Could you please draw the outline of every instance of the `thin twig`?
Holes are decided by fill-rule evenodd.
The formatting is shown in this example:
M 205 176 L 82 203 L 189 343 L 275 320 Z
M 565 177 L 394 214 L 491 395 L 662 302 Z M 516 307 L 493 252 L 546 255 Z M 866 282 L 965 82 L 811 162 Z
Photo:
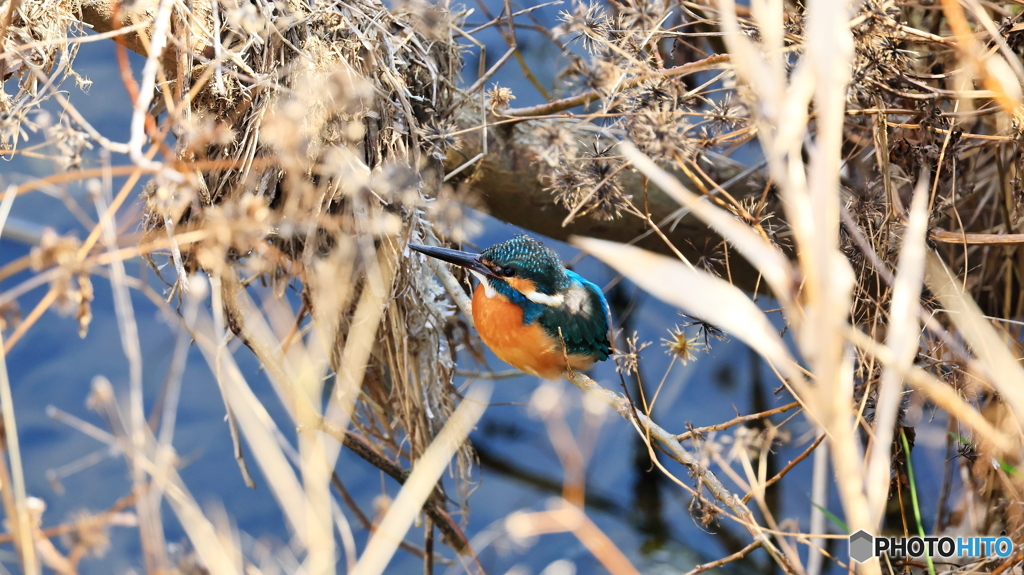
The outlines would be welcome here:
M 761 487 L 761 492 L 777 482 L 796 466 L 813 452 L 824 439 L 826 435 L 822 434 L 802 453 L 797 457 L 788 463 L 783 469 L 770 479 Z M 745 503 L 754 495 L 754 490 L 743 497 L 742 501 Z
M 585 374 L 574 371 L 563 372 L 563 377 L 585 392 L 613 408 L 625 419 L 633 424 L 641 435 L 653 437 L 673 459 L 684 465 L 712 494 L 715 498 L 726 506 L 756 541 L 760 541 L 772 557 L 786 572 L 791 573 L 793 569 L 788 560 L 773 545 L 766 534 L 760 527 L 745 502 L 726 488 L 710 469 L 704 466 L 680 444 L 675 435 L 668 432 L 652 421 L 648 416 L 635 410 L 627 398 L 603 387 Z
M 332 472 L 331 483 L 342 499 L 356 517 L 362 528 L 370 532 L 375 528 L 372 522 L 359 507 L 358 504 L 345 487 L 336 473 Z M 407 541 L 403 541 L 398 545 L 403 550 L 421 559 L 425 556 L 425 550 Z M 435 561 L 448 565 L 451 561 L 441 557 L 436 557 Z
M 320 427 L 323 431 L 347 447 L 356 454 L 391 477 L 400 484 L 404 485 L 411 472 L 399 466 L 380 453 L 368 442 L 356 433 L 350 430 L 343 430 L 327 421 L 323 421 Z M 424 511 L 434 522 L 436 526 L 442 533 L 447 544 L 460 553 L 472 553 L 468 539 L 450 515 L 445 508 L 445 498 L 438 485 L 433 493 L 427 500 L 424 506 Z
M 675 437 L 680 442 L 693 437 L 699 434 L 723 430 L 738 424 L 749 421 L 762 419 L 776 414 L 785 412 L 789 410 L 800 406 L 800 402 L 792 402 L 792 403 L 769 410 L 753 414 L 737 417 L 729 421 L 714 425 L 693 429 Z
M 730 555 L 714 561 L 696 566 L 695 568 L 687 572 L 685 575 L 696 575 L 721 566 L 734 561 L 741 559 L 756 549 L 762 547 L 762 541 L 755 540 L 744 548 Z
M 1024 244 L 1024 234 L 1016 234 L 996 233 L 992 234 L 980 233 L 952 232 L 944 230 L 933 229 L 928 233 L 931 240 L 942 243 L 974 245 L 1015 245 Z

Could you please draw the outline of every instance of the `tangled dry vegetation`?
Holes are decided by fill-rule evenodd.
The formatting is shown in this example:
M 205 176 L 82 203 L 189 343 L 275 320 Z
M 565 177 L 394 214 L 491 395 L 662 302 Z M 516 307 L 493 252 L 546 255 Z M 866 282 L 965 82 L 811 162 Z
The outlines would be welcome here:
M 74 313 L 84 335 L 92 319 L 93 275 L 109 276 L 131 374 L 126 405 L 119 408 L 109 382 L 97 378 L 89 402 L 110 424 L 110 443 L 124 454 L 135 487 L 115 508 L 46 530 L 22 475 L 8 381 L 0 377 L 8 457 L 0 467 L 7 526 L 25 572 L 76 573 L 80 559 L 103 546 L 105 526 L 135 509 L 146 572 L 334 571 L 381 572 L 422 507 L 426 514 L 423 544 L 400 543 L 428 567 L 447 554 L 434 549 L 435 530 L 469 573 L 483 570 L 452 511 L 469 506 L 475 456 L 464 439 L 488 397 L 483 385 L 462 396 L 453 385 L 456 350 L 479 357 L 459 280 L 405 251 L 406 243 L 462 242 L 467 230 L 457 199 L 554 238 L 578 230 L 605 240 L 579 239 L 578 244 L 649 292 L 702 320 L 669 334 L 670 350 L 684 360 L 720 328 L 758 352 L 780 376 L 780 388 L 822 433 L 774 479 L 758 473 L 756 460 L 784 441 L 787 421 L 771 424 L 779 409 L 674 436 L 647 416 L 659 389 L 641 387 L 631 401 L 576 373 L 566 377 L 636 425 L 661 470 L 695 498 L 694 515 L 725 530 L 747 531 L 746 542 L 706 569 L 741 560 L 759 548 L 784 573 L 936 571 L 931 561 L 899 558 L 849 565 L 842 545 L 830 545 L 821 505 L 812 509 L 809 528 L 782 526 L 765 499 L 766 489 L 824 445 L 814 472 L 815 502 L 836 483 L 849 530 L 918 532 L 921 505 L 938 506 L 932 533 L 1005 534 L 1024 544 L 1021 473 L 1024 372 L 1019 363 L 1024 299 L 1020 223 L 1024 207 L 1021 152 L 1024 16 L 1015 1 L 758 1 L 739 7 L 728 1 L 629 0 L 562 5 L 561 25 L 551 32 L 534 18 L 533 8 L 505 1 L 498 14 L 444 3 L 201 1 L 8 0 L 0 5 L 1 146 L 5 154 L 45 154 L 56 166 L 53 176 L 6 189 L 0 223 L 18 196 L 55 184 L 83 181 L 96 216 L 85 239 L 44 234 L 30 256 L 6 263 L 0 281 L 30 266 L 36 275 L 0 292 L 6 353 L 50 307 Z M 238 458 L 240 474 L 258 464 L 297 540 L 273 559 L 245 557 L 229 522 L 204 515 L 178 476 L 172 443 L 181 365 L 189 345 L 200 347 L 217 379 L 236 443 L 244 439 L 252 455 Z M 73 59 L 88 27 L 120 43 L 117 66 L 132 100 L 130 141 L 114 142 L 92 127 L 60 88 L 76 76 Z M 160 407 L 147 415 L 131 290 L 140 290 L 160 305 L 180 333 Z M 581 512 L 580 469 L 570 469 L 561 508 L 510 517 L 509 533 L 574 532 L 611 573 L 636 572 L 628 560 Z M 924 404 L 947 420 L 949 432 L 941 500 L 918 503 L 907 452 L 915 441 L 907 409 Z M 342 444 L 406 486 L 379 524 L 349 495 L 333 467 Z M 295 446 L 284 440 L 240 373 L 226 344 L 237 338 L 259 358 L 299 434 Z M 564 66 L 553 86 L 544 86 L 517 52 L 519 35 L 539 32 L 562 51 Z M 538 106 L 511 108 L 515 93 L 488 82 L 496 69 L 517 65 L 546 100 Z M 476 35 L 496 28 L 509 49 L 474 76 L 461 69 L 464 53 L 482 49 Z M 172 557 L 163 538 L 162 502 L 166 501 L 185 528 L 195 553 Z M 703 435 L 763 420 L 760 434 L 733 433 L 742 448 L 726 458 Z M 146 257 L 167 282 L 164 294 L 125 272 L 125 259 Z M 1011 572 L 1023 561 L 1018 555 L 941 566 L 941 570 Z M 635 377 L 644 345 L 620 336 L 620 371 Z M 789 343 L 749 296 L 759 292 L 774 296 Z M 39 285 L 47 292 L 25 315 L 16 307 L 20 297 Z M 454 455 L 455 494 L 446 494 L 437 481 Z M 667 457 L 686 465 L 692 477 L 680 479 L 657 460 Z M 130 70 L 125 46 L 147 56 L 138 78 Z M 131 202 L 142 204 L 141 236 L 126 219 Z M 364 549 L 355 549 L 353 528 L 375 532 Z M 60 549 L 49 541 L 59 533 L 73 534 Z M 643 242 L 644 250 L 607 240 Z

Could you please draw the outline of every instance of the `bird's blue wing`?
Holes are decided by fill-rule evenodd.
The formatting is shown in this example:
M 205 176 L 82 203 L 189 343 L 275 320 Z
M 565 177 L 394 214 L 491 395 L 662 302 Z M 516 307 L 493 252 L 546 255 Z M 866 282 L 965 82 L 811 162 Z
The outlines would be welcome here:
M 597 360 L 604 360 L 612 353 L 608 336 L 610 313 L 608 305 L 599 287 L 574 272 L 566 270 L 573 285 L 570 290 L 582 290 L 582 292 L 570 293 L 560 306 L 546 308 L 539 319 L 540 324 L 552 337 L 561 337 L 565 343 L 567 354 L 592 356 Z M 582 294 L 583 301 L 578 300 Z

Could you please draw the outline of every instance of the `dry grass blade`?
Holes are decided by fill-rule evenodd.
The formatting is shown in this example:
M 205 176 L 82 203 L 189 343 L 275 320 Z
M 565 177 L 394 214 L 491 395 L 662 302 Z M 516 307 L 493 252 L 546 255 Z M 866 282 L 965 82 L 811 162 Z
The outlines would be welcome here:
M 885 364 L 879 383 L 876 402 L 874 435 L 866 473 L 867 497 L 871 512 L 870 525 L 879 526 L 889 494 L 892 440 L 902 397 L 902 376 L 911 366 L 919 348 L 920 333 L 918 315 L 923 279 L 926 249 L 928 182 L 923 173 L 915 190 L 908 224 L 899 258 L 899 266 L 894 284 L 888 324 L 887 345 L 894 355 L 895 364 Z
M 10 527 L 15 531 L 17 546 L 24 571 L 29 575 L 40 574 L 40 567 L 33 541 L 34 535 L 27 508 L 25 482 L 11 387 L 7 369 L 7 361 L 2 334 L 0 334 L 0 408 L 2 412 L 6 450 L 10 455 L 11 485 L 2 486 L 5 495 L 3 499 Z M 0 201 L 0 232 L 1 234 L 16 197 L 15 188 L 9 187 Z
M 223 344 L 224 334 L 218 333 L 208 315 L 200 313 L 190 328 L 200 349 L 214 374 L 221 382 L 225 398 L 236 416 L 242 432 L 251 448 L 254 456 L 269 484 L 282 512 L 301 543 L 305 546 L 309 541 L 305 512 L 307 504 L 302 485 L 296 476 L 288 459 L 279 446 L 272 430 L 276 428 L 269 414 L 250 389 L 237 365 Z
M 748 296 L 739 289 L 720 278 L 692 268 L 677 260 L 628 245 L 591 238 L 573 237 L 572 243 L 599 259 L 657 298 L 714 325 L 739 338 L 779 369 L 790 382 L 799 385 L 804 379 L 798 364 L 767 317 Z
M 231 575 L 243 572 L 243 564 L 237 542 L 210 520 L 192 496 L 175 470 L 169 469 L 166 476 L 165 492 L 169 504 L 177 516 L 194 549 L 211 575 Z M 228 541 L 234 544 L 229 545 Z
M 779 31 L 782 21 L 782 2 L 757 2 L 759 31 L 766 36 L 765 50 L 760 50 L 740 29 L 736 14 L 736 6 L 734 0 L 722 0 L 717 4 L 722 18 L 721 28 L 732 58 L 731 62 L 739 76 L 745 80 L 766 106 L 760 113 L 770 121 L 776 122 L 775 128 L 780 132 L 801 128 L 805 122 L 791 123 L 795 118 L 785 116 L 781 107 L 787 103 L 791 103 L 790 111 L 803 112 L 804 118 L 811 94 L 805 92 L 800 99 L 787 98 L 785 82 L 786 74 L 783 59 L 782 35 Z M 774 151 L 769 147 L 766 151 L 770 154 L 777 154 L 781 151 Z M 765 14 L 770 7 L 774 13 Z
M 908 370 L 900 373 L 907 383 L 926 396 L 938 406 L 949 414 L 969 427 L 981 443 L 992 447 L 998 455 L 1013 454 L 1014 444 L 1006 435 L 995 428 L 984 416 L 971 406 L 951 387 L 923 369 L 910 365 Z M 877 342 L 859 330 L 853 329 L 850 333 L 850 340 L 858 347 L 888 366 L 899 369 L 899 364 L 889 348 Z
M 800 306 L 787 309 L 786 320 L 794 329 L 794 337 L 816 380 L 813 389 L 797 390 L 809 416 L 824 428 L 829 437 L 836 481 L 850 529 L 870 529 L 859 438 L 854 434 L 856 419 L 851 400 L 855 384 L 854 365 L 844 334 L 849 324 L 855 277 L 851 265 L 839 248 L 839 175 L 842 162 L 846 105 L 854 52 L 849 3 L 826 0 L 810 0 L 802 17 L 802 52 L 791 73 L 787 66 L 788 22 L 783 2 L 753 2 L 750 11 L 760 42 L 751 41 L 741 28 L 734 1 L 722 0 L 722 29 L 731 51 L 739 57 L 734 59 L 738 75 L 751 88 L 746 97 L 755 114 L 761 146 L 771 175 L 783 200 L 800 267 Z M 861 565 L 867 574 L 879 572 L 877 561 Z M 815 118 L 812 134 L 808 120 L 812 98 Z
M 116 259 L 109 265 L 115 312 L 123 352 L 128 362 L 129 370 L 128 392 L 129 412 L 128 432 L 131 449 L 125 449 L 131 469 L 131 476 L 135 488 L 143 492 L 136 502 L 139 518 L 141 540 L 146 568 L 152 571 L 167 570 L 169 563 L 164 537 L 159 493 L 143 489 L 148 479 L 140 461 L 146 455 L 146 440 L 149 429 L 146 424 L 143 385 L 143 360 L 138 325 L 127 281 L 128 276 L 123 260 Z M 115 211 L 108 203 L 112 182 L 110 178 L 104 178 L 102 184 L 95 182 L 95 187 L 89 190 L 95 205 L 101 230 L 101 238 L 108 251 L 116 251 L 118 247 Z
M 783 301 L 791 301 L 794 283 L 792 266 L 783 253 L 766 241 L 748 226 L 739 222 L 735 217 L 686 189 L 676 178 L 663 169 L 629 142 L 623 142 L 618 147 L 627 160 L 667 194 L 692 212 L 728 241 L 756 267 L 766 280 L 776 296 Z
M 1024 368 L 1010 350 L 1007 336 L 998 332 L 980 310 L 972 297 L 962 289 L 962 285 L 935 253 L 928 253 L 925 278 L 928 286 L 944 307 L 949 318 L 957 327 L 971 348 L 983 362 L 988 380 L 1012 408 L 1016 415 L 1018 429 L 1024 418 Z
M 328 410 L 330 414 L 347 419 L 354 408 L 367 363 L 371 355 L 388 294 L 385 290 L 368 286 L 363 291 L 356 307 L 351 328 L 346 341 L 338 369 L 338 384 L 335 390 L 335 396 L 338 401 L 332 403 Z M 395 272 L 393 258 L 383 255 L 368 273 L 377 278 L 382 285 L 390 286 Z M 342 423 L 343 428 L 348 423 Z
M 493 387 L 488 381 L 475 384 L 440 432 L 413 467 L 412 472 L 368 543 L 365 551 L 350 575 L 377 575 L 383 573 L 403 538 L 417 516 L 453 457 L 485 410 Z

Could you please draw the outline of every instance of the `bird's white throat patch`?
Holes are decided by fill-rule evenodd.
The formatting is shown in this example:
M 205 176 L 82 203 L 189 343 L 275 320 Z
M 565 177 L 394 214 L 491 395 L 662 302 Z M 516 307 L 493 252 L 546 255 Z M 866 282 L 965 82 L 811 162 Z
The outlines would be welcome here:
M 473 275 L 477 277 L 481 284 L 484 288 L 486 297 L 493 298 L 497 293 L 484 275 L 478 272 L 473 270 L 469 270 Z

